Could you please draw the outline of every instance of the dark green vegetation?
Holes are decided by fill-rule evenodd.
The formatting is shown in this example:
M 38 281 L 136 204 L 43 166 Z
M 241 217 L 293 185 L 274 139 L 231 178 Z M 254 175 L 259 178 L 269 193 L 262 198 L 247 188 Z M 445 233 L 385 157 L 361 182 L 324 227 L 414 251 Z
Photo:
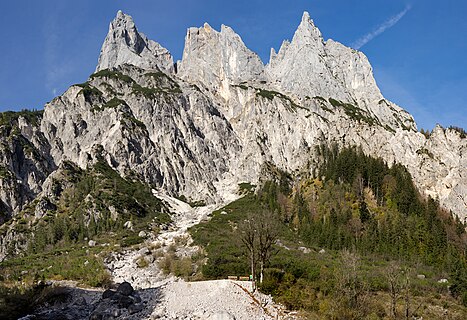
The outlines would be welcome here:
M 18 319 L 32 311 L 34 306 L 31 302 L 38 298 L 38 297 L 43 290 L 43 286 L 39 286 L 24 288 L 12 287 L 12 288 L 0 286 L 0 319 Z
M 241 226 L 246 218 L 268 209 L 279 222 L 279 241 L 265 271 L 265 278 L 260 290 L 272 294 L 289 308 L 305 310 L 312 319 L 361 319 L 402 318 L 407 313 L 411 316 L 422 316 L 426 319 L 438 319 L 445 312 L 453 319 L 465 319 L 467 311 L 461 304 L 467 305 L 467 267 L 465 253 L 467 240 L 463 225 L 448 212 L 441 210 L 435 200 L 422 198 L 414 187 L 410 175 L 404 167 L 394 164 L 389 168 L 382 160 L 365 156 L 362 152 L 354 149 L 345 149 L 340 152 L 335 148 L 320 147 L 315 154 L 323 164 L 316 173 L 316 177 L 327 177 L 323 180 L 313 177 L 303 178 L 293 183 L 290 177 L 279 171 L 254 194 L 251 190 L 244 197 L 213 213 L 211 220 L 193 227 L 190 231 L 196 243 L 205 248 L 208 260 L 202 271 L 205 278 L 224 278 L 230 275 L 249 275 L 247 251 L 241 240 Z M 449 278 L 449 283 L 437 283 L 441 278 Z M 436 307 L 445 310 L 437 314 Z
M 449 125 L 448 130 L 452 130 L 458 133 L 459 134 L 461 139 L 465 139 L 467 136 L 467 132 L 463 128 L 455 126 L 450 126 Z M 426 130 L 422 128 L 420 129 L 420 133 L 421 133 L 428 139 L 430 138 L 431 134 L 430 130 Z M 445 130 L 447 129 L 443 128 L 441 129 Z
M 18 126 L 18 119 L 21 117 L 25 119 L 30 125 L 35 126 L 39 126 L 43 114 L 43 110 L 30 110 L 24 109 L 17 112 L 12 111 L 0 112 L 0 136 L 5 139 L 7 136 L 10 141 L 15 140 L 19 145 L 24 146 L 26 150 L 31 152 L 36 151 L 33 145 L 26 139 L 21 135 L 21 132 Z
M 263 89 L 257 89 L 257 95 L 267 99 L 272 100 L 276 97 L 283 100 L 287 102 L 288 109 L 292 112 L 296 110 L 297 108 L 306 109 L 301 106 L 297 104 L 289 97 L 279 92 L 275 91 L 271 91 Z
M 1 112 L 0 115 L 0 126 L 11 126 L 13 122 L 17 122 L 19 117 L 22 117 L 26 119 L 31 125 L 36 126 L 40 124 L 40 118 L 41 120 L 43 114 L 43 110 L 30 110 L 24 109 L 22 110 L 17 112 L 11 111 Z
M 85 83 L 75 85 L 82 88 L 79 92 L 78 94 L 83 94 L 83 95 L 85 99 L 88 103 L 93 103 L 93 102 L 95 98 L 100 99 L 103 95 L 101 91 L 95 87 L 90 84 L 89 82 L 85 82 Z
M 188 199 L 185 195 L 181 195 L 177 197 L 177 198 L 182 201 L 189 204 L 192 207 L 199 207 L 206 206 L 206 204 L 204 200 L 194 200 Z
M 123 247 L 140 243 L 144 240 L 138 236 L 139 231 L 150 229 L 157 232 L 160 224 L 170 221 L 168 215 L 163 213 L 163 204 L 152 195 L 150 187 L 136 179 L 123 178 L 104 161 L 100 160 L 91 168 L 85 171 L 80 169 L 70 162 L 64 163 L 60 170 L 60 180 L 52 180 L 52 199 L 44 198 L 35 201 L 24 210 L 21 215 L 6 223 L 0 228 L 0 232 L 5 232 L 12 226 L 16 232 L 22 232 L 24 236 L 24 243 L 10 243 L 12 253 L 16 244 L 27 248 L 21 257 L 12 257 L 0 264 L 0 280 L 8 282 L 23 281 L 30 284 L 38 279 L 61 279 L 76 280 L 86 285 L 97 286 L 105 285 L 109 280 L 102 261 L 108 252 Z M 33 217 L 39 206 L 44 215 L 39 221 Z M 97 242 L 97 246 L 88 246 L 89 238 Z M 128 220 L 132 223 L 132 229 L 123 226 Z
M 134 81 L 131 77 L 120 72 L 116 70 L 112 70 L 107 69 L 103 70 L 102 70 L 95 73 L 90 76 L 91 79 L 96 78 L 108 78 L 113 79 L 120 80 L 127 83 L 134 83 Z
M 127 83 L 132 85 L 133 93 L 137 94 L 141 94 L 147 98 L 153 99 L 159 94 L 169 94 L 180 93 L 182 92 L 177 82 L 161 71 L 157 72 L 153 72 L 144 74 L 144 76 L 150 79 L 150 84 L 147 86 L 143 86 L 139 84 L 133 79 L 129 76 L 124 74 L 121 71 L 105 69 L 93 74 L 90 76 L 91 80 L 95 78 L 103 78 L 117 80 Z
M 455 126 L 449 126 L 448 130 L 449 129 L 453 130 L 459 133 L 461 138 L 463 139 L 467 137 L 467 132 L 463 128 Z
M 177 93 L 181 93 L 182 92 L 178 85 L 175 87 L 143 87 L 135 83 L 134 85 L 133 83 L 133 93 L 137 94 L 141 94 L 147 98 L 152 99 L 154 99 L 159 94 Z
M 355 120 L 359 122 L 364 122 L 371 126 L 377 124 L 379 124 L 379 120 L 375 119 L 368 115 L 366 111 L 357 107 L 352 104 L 339 101 L 329 97 L 329 101 L 333 107 L 340 107 L 344 109 L 344 111 L 350 118 Z
M 319 106 L 325 111 L 334 114 L 334 111 L 327 107 L 327 100 L 322 97 L 318 96 L 315 96 L 313 99 L 318 102 Z

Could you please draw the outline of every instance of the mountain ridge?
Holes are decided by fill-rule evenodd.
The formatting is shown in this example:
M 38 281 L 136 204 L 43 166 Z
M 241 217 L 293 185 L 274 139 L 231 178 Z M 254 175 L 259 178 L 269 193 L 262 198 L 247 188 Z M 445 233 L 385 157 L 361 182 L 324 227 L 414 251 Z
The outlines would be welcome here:
M 102 159 L 123 176 L 134 175 L 146 183 L 173 196 L 185 196 L 188 200 L 219 204 L 225 200 L 223 191 L 227 186 L 245 182 L 255 183 L 262 178 L 264 165 L 271 164 L 298 177 L 303 173 L 313 174 L 318 166 L 313 156 L 317 145 L 335 143 L 340 146 L 359 146 L 366 154 L 382 158 L 389 164 L 396 162 L 405 165 L 424 194 L 439 199 L 440 203 L 462 219 L 467 217 L 467 178 L 465 174 L 467 141 L 454 130 L 436 127 L 429 138 L 418 132 L 412 115 L 382 96 L 373 77 L 371 66 L 364 54 L 331 40 L 325 41 L 306 11 L 291 43 L 285 41 L 278 53 L 272 52 L 270 64 L 264 65 L 257 55 L 249 49 L 232 29 L 224 25 L 218 32 L 208 25 L 188 29 L 182 61 L 175 64 L 168 50 L 141 34 L 137 29 L 131 17 L 119 11 L 103 44 L 96 71 L 85 83 L 71 86 L 65 93 L 47 104 L 38 124 L 19 117 L 15 137 L 27 140 L 32 151 L 32 165 L 23 174 L 9 157 L 2 156 L 2 165 L 17 179 L 2 179 L 0 198 L 8 212 L 8 219 L 16 215 L 32 200 L 46 197 L 53 172 L 65 161 L 71 161 L 83 169 Z M 20 185 L 30 188 L 27 199 L 17 206 L 12 199 L 21 197 Z M 11 153 L 11 145 L 2 148 L 2 155 Z

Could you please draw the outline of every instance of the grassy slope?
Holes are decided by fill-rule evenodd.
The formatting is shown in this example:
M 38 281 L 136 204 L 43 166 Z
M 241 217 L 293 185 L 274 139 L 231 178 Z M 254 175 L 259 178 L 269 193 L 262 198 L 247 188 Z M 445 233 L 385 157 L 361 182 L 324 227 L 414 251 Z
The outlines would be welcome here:
M 34 219 L 34 212 L 37 201 L 23 211 L 21 216 L 1 227 L 5 229 L 10 227 L 25 231 L 28 248 L 21 256 L 15 256 L 0 263 L 0 281 L 7 285 L 12 285 L 18 281 L 33 283 L 40 279 L 59 279 L 76 280 L 84 285 L 99 286 L 108 284 L 109 278 L 102 261 L 110 251 L 140 243 L 145 239 L 138 236 L 140 230 L 158 232 L 158 225 L 171 221 L 168 215 L 160 212 L 164 209 L 162 203 L 151 194 L 151 188 L 135 179 L 121 177 L 104 162 L 98 162 L 94 167 L 86 171 L 81 170 L 71 163 L 66 163 L 61 173 L 61 181 L 57 181 L 54 199 L 45 199 L 50 205 L 44 217 L 38 221 Z M 122 225 L 127 221 L 131 221 L 133 226 L 132 231 Z M 96 241 L 98 246 L 88 247 L 88 239 Z M 108 208 L 113 208 L 114 216 Z

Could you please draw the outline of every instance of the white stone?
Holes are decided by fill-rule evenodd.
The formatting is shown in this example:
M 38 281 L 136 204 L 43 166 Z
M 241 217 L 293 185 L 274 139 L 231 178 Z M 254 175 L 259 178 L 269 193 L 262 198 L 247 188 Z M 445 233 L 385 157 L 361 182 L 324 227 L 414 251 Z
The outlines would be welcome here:
M 133 225 L 132 221 L 126 221 L 123 226 L 125 226 L 123 227 L 131 230 L 133 229 Z

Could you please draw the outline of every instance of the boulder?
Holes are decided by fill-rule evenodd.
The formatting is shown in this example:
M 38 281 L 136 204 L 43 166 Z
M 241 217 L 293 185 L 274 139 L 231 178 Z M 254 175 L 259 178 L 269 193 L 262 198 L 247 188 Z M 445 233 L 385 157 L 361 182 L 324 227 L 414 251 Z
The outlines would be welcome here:
M 134 290 L 131 284 L 125 281 L 118 286 L 117 291 L 119 293 L 123 295 L 124 296 L 130 296 L 134 291 Z
M 116 292 L 110 289 L 108 289 L 104 291 L 102 297 L 104 299 L 108 299 L 112 298 L 115 294 Z
M 121 308 L 128 308 L 135 302 L 133 298 L 129 296 L 123 296 L 125 295 L 121 296 L 120 297 L 118 301 L 118 306 Z
M 134 303 L 136 304 L 132 304 L 128 307 L 128 311 L 130 314 L 134 314 L 139 312 L 143 310 L 144 309 L 144 305 L 140 303 Z

